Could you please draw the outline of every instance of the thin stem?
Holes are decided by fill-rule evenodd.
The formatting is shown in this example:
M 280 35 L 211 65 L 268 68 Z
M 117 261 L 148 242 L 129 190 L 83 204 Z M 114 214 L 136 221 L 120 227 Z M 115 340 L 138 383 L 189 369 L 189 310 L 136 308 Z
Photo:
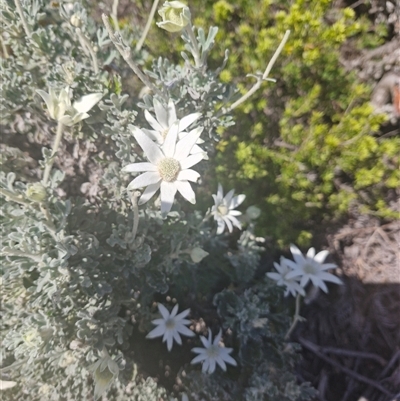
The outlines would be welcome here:
M 153 3 L 147 22 L 141 37 L 136 46 L 136 50 L 138 53 L 141 49 L 144 43 L 148 33 L 157 8 L 158 6 L 159 0 L 155 0 Z
M 82 43 L 87 49 L 89 52 L 92 59 L 92 63 L 95 75 L 96 73 L 97 75 L 99 71 L 97 57 L 95 52 L 90 41 L 83 33 L 80 28 L 76 28 L 76 32 Z
M 192 53 L 193 57 L 194 57 L 196 69 L 201 67 L 201 57 L 199 47 L 198 48 L 198 43 L 193 31 L 193 27 L 190 21 L 189 24 L 185 27 L 185 31 L 186 31 L 193 47 L 194 53 Z
M 138 199 L 141 194 L 139 191 L 135 191 L 132 195 L 131 200 L 133 208 L 134 219 L 132 231 L 132 242 L 135 238 L 137 233 L 139 221 L 139 210 L 137 202 Z
M 121 55 L 126 62 L 133 71 L 144 84 L 155 93 L 159 96 L 166 100 L 167 98 L 149 79 L 140 69 L 134 62 L 130 57 L 131 51 L 129 47 L 125 47 L 119 43 L 113 31 L 109 21 L 107 15 L 103 14 L 102 15 L 103 22 L 108 32 L 110 38 Z
M 258 80 L 249 91 L 240 98 L 224 111 L 223 114 L 227 114 L 234 109 L 244 102 L 249 98 L 260 88 L 263 81 L 267 79 L 269 74 L 271 70 L 282 50 L 288 39 L 290 34 L 290 30 L 287 30 L 280 44 L 276 50 L 273 56 L 269 62 L 263 75 L 262 79 L 258 79 Z
M 117 16 L 118 10 L 119 0 L 114 0 L 113 3 L 111 14 L 111 17 L 113 21 L 115 28 L 117 32 L 121 32 L 120 31 L 118 20 L 118 14 Z
M 54 157 L 57 152 L 58 149 L 62 138 L 63 128 L 64 127 L 62 123 L 58 122 L 56 137 L 54 141 L 51 157 L 51 158 L 45 168 L 45 169 L 42 181 L 43 186 L 46 186 L 48 182 L 50 174 L 54 161 Z
M 32 33 L 31 29 L 30 29 L 26 20 L 20 0 L 14 0 L 15 5 L 17 9 L 19 16 L 20 16 L 24 31 L 29 39 Z
M 305 319 L 300 316 L 300 306 L 301 296 L 299 293 L 296 298 L 296 304 L 295 313 L 292 324 L 289 329 L 285 337 L 286 340 L 289 339 L 291 334 L 296 326 L 298 322 L 303 320 Z
M 2 195 L 14 202 L 24 205 L 30 205 L 30 202 L 27 201 L 23 199 L 21 195 L 18 195 L 12 192 L 2 188 L 0 188 L 0 195 Z

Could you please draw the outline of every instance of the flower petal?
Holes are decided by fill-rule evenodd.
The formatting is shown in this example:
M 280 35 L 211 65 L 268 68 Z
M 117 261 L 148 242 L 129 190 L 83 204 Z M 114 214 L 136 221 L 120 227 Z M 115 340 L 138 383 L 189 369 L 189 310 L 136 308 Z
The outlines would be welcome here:
M 162 336 L 164 334 L 166 327 L 165 329 L 165 325 L 159 325 L 147 334 L 146 338 L 150 339 Z
M 170 314 L 166 307 L 163 304 L 159 303 L 158 304 L 158 309 L 162 316 L 164 320 L 167 320 L 170 316 Z
M 164 139 L 158 130 L 150 130 L 142 128 L 142 132 L 143 132 L 151 139 L 159 144 L 162 144 L 164 140 Z
M 89 111 L 91 109 L 100 101 L 104 94 L 100 93 L 91 93 L 93 94 L 86 95 L 82 97 L 78 100 L 73 103 L 72 107 L 80 113 L 85 113 Z
M 241 204 L 242 204 L 246 197 L 243 193 L 232 198 L 232 200 L 229 206 L 229 209 L 234 209 L 240 205 Z
M 313 247 L 311 247 L 308 251 L 306 255 L 307 257 L 312 259 L 313 257 L 314 259 L 315 253 L 315 248 Z
M 140 198 L 138 204 L 141 205 L 145 203 L 151 199 L 158 190 L 160 187 L 161 181 L 158 182 L 158 183 L 150 185 L 148 185 Z
M 222 218 L 227 226 L 230 233 L 233 231 L 233 226 L 230 220 L 230 219 L 227 218 L 227 216 L 223 216 Z
M 329 251 L 327 250 L 322 250 L 324 251 L 320 251 L 316 256 L 315 254 L 314 260 L 318 262 L 319 263 L 323 263 L 328 255 L 329 253 Z
M 170 128 L 164 140 L 164 142 L 162 146 L 163 153 L 164 153 L 166 157 L 174 157 L 176 147 L 176 143 L 178 134 L 178 123 L 174 123 Z
M 174 182 L 176 188 L 183 197 L 188 201 L 193 204 L 195 204 L 196 203 L 195 194 L 189 182 L 187 181 L 178 181 L 178 180 Z
M 235 189 L 230 190 L 225 196 L 224 199 L 226 203 L 227 206 L 229 207 L 231 201 L 234 194 Z
M 198 178 L 200 178 L 200 174 L 199 173 L 195 171 L 190 169 L 185 169 L 187 170 L 181 170 L 178 175 L 177 178 L 178 181 L 188 181 L 197 182 Z
M 167 121 L 168 127 L 171 127 L 177 120 L 175 105 L 171 99 L 169 99 L 167 110 Z
M 179 332 L 180 333 L 186 336 L 191 337 L 195 336 L 195 333 L 185 326 L 181 325 L 183 326 L 180 326 L 178 330 Z
M 172 310 L 170 316 L 170 318 L 174 318 L 176 315 L 178 311 L 179 307 L 179 306 L 177 303 Z
M 186 116 L 179 120 L 179 130 L 180 132 L 183 131 L 199 118 L 201 115 L 201 113 L 193 113 Z M 203 130 L 203 129 L 204 128 L 200 129 Z
M 199 154 L 190 155 L 186 158 L 182 160 L 178 160 L 180 161 L 181 169 L 183 170 L 188 169 L 198 163 L 203 159 L 203 155 L 199 153 Z
M 147 121 L 153 129 L 154 130 L 160 133 L 162 133 L 165 129 L 165 128 L 161 126 L 159 122 L 147 111 L 149 110 L 145 110 L 144 114 Z
M 158 100 L 155 97 L 153 100 L 153 104 L 156 116 L 157 119 L 159 124 L 161 125 L 162 129 L 161 131 L 166 130 L 171 126 L 168 123 L 168 109 L 164 107 L 162 103 Z
M 161 213 L 164 214 L 168 213 L 171 209 L 173 204 L 175 195 L 177 190 L 177 188 L 174 183 L 167 182 L 162 180 L 160 188 L 161 194 Z
M 189 154 L 196 142 L 200 136 L 202 129 L 201 127 L 198 128 L 194 130 L 193 130 L 176 144 L 176 147 L 174 157 L 178 160 L 182 160 L 186 158 Z
M 305 263 L 305 259 L 298 247 L 292 244 L 290 245 L 290 249 L 294 259 L 295 259 L 296 263 L 300 265 Z
M 160 159 L 165 158 L 160 148 L 144 133 L 138 128 L 134 126 L 134 131 L 133 135 L 143 150 L 146 156 L 151 163 L 156 165 Z
M 203 361 L 207 359 L 207 355 L 203 353 L 204 354 L 200 354 L 196 356 L 196 357 L 192 359 L 191 364 L 195 364 Z M 192 352 L 194 350 L 193 348 Z M 202 348 L 201 350 L 203 350 Z
M 154 172 L 152 171 L 150 172 L 146 172 L 142 174 L 137 177 L 132 181 L 130 183 L 128 186 L 128 190 L 138 189 L 149 185 L 155 184 L 161 181 L 161 178 L 158 172 Z
M 157 171 L 157 167 L 154 164 L 146 162 L 141 162 L 139 163 L 135 163 L 129 164 L 122 168 L 121 172 L 134 172 L 153 171 Z

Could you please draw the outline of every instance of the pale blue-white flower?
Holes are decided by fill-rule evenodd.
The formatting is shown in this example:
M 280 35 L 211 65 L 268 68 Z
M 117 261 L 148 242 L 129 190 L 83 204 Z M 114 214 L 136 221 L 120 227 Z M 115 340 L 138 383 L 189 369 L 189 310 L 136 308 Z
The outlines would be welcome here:
M 302 253 L 293 243 L 290 247 L 293 257 L 295 261 L 287 260 L 285 261 L 292 270 L 291 272 L 287 273 L 286 278 L 289 279 L 300 277 L 300 286 L 304 288 L 310 280 L 315 287 L 318 287 L 326 293 L 329 292 L 325 282 L 331 282 L 337 284 L 342 284 L 342 280 L 332 274 L 325 271 L 337 267 L 337 265 L 330 263 L 323 264 L 329 253 L 327 250 L 322 251 L 316 254 L 314 248 L 310 248 L 305 257 Z
M 141 129 L 134 127 L 134 136 L 137 141 L 143 150 L 149 162 L 134 163 L 126 166 L 121 170 L 124 172 L 145 172 L 132 180 L 128 187 L 129 190 L 133 190 L 146 187 L 138 202 L 139 205 L 143 204 L 150 200 L 159 189 L 161 194 L 161 211 L 164 215 L 171 210 L 177 190 L 186 200 L 193 204 L 196 202 L 195 198 L 195 194 L 189 182 L 196 182 L 201 174 L 189 168 L 200 162 L 203 158 L 203 154 L 198 154 L 190 155 L 190 151 L 199 137 L 200 133 L 195 131 L 191 131 L 182 139 L 177 142 L 178 130 L 178 123 L 175 123 L 169 130 L 164 142 L 161 147 L 151 140 Z
M 267 273 L 268 277 L 276 281 L 278 286 L 286 286 L 284 296 L 288 296 L 290 292 L 294 297 L 298 294 L 305 296 L 304 288 L 300 284 L 300 277 L 287 278 L 288 274 L 293 271 L 289 266 L 286 258 L 282 257 L 280 259 L 280 264 L 274 262 L 274 266 L 277 272 L 271 272 Z
M 180 345 L 182 345 L 180 334 L 190 337 L 194 337 L 195 333 L 186 327 L 191 321 L 185 318 L 190 313 L 190 309 L 187 309 L 181 313 L 177 314 L 179 306 L 175 305 L 170 314 L 165 306 L 159 303 L 158 308 L 163 318 L 153 320 L 152 323 L 158 327 L 155 328 L 145 337 L 150 339 L 163 336 L 163 342 L 167 342 L 167 347 L 169 351 L 172 349 L 174 340 Z
M 218 226 L 217 230 L 217 234 L 222 234 L 225 228 L 225 224 L 228 228 L 229 232 L 232 232 L 234 225 L 241 230 L 241 224 L 236 217 L 242 214 L 240 211 L 234 210 L 237 207 L 244 201 L 246 196 L 243 194 L 234 196 L 234 189 L 230 190 L 224 197 L 223 192 L 222 184 L 218 184 L 218 190 L 216 195 L 212 195 L 215 203 L 211 210 L 211 212 L 217 222 Z
M 67 86 L 58 92 L 53 88 L 49 88 L 49 93 L 38 89 L 36 91 L 42 98 L 46 104 L 48 112 L 51 118 L 67 126 L 71 126 L 89 117 L 88 111 L 94 107 L 101 99 L 103 95 L 102 93 L 93 93 L 82 97 L 78 100 L 72 103 L 71 104 L 72 91 L 69 86 Z
M 226 363 L 237 366 L 237 362 L 229 355 L 233 350 L 232 348 L 227 348 L 220 345 L 221 338 L 222 334 L 221 329 L 213 341 L 212 339 L 212 334 L 210 329 L 208 329 L 209 334 L 208 339 L 203 336 L 200 336 L 204 348 L 195 347 L 191 351 L 199 354 L 191 362 L 191 364 L 194 364 L 202 362 L 202 372 L 211 374 L 215 371 L 217 363 L 225 372 L 227 368 Z
M 153 104 L 156 118 L 147 110 L 145 110 L 145 117 L 148 123 L 153 129 L 151 130 L 142 128 L 142 131 L 159 144 L 162 145 L 169 131 L 174 124 L 178 124 L 178 139 L 182 139 L 189 133 L 185 130 L 201 117 L 201 113 L 193 113 L 186 116 L 181 119 L 177 118 L 175 106 L 171 98 L 169 101 L 167 107 L 164 107 L 162 103 L 155 98 L 154 97 Z M 208 158 L 207 153 L 197 145 L 205 142 L 199 137 L 195 144 L 191 149 L 190 154 L 195 154 L 199 153 L 203 154 L 203 158 L 207 160 Z M 198 127 L 194 129 L 200 136 L 204 128 L 202 127 Z

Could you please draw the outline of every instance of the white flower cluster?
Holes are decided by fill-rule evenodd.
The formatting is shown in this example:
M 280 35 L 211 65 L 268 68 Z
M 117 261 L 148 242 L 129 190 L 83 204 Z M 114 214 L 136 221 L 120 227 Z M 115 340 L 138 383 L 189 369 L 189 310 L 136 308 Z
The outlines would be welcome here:
M 276 281 L 277 285 L 286 287 L 284 296 L 287 296 L 290 292 L 294 297 L 298 294 L 305 296 L 305 288 L 310 281 L 316 287 L 327 293 L 328 289 L 325 282 L 331 282 L 337 284 L 343 284 L 339 278 L 328 272 L 326 270 L 337 267 L 334 263 L 323 263 L 330 252 L 325 250 L 315 254 L 315 248 L 310 248 L 305 257 L 301 252 L 293 243 L 290 247 L 294 261 L 281 257 L 280 264 L 273 262 L 277 272 L 267 273 L 267 276 Z
M 167 347 L 170 352 L 175 341 L 181 346 L 182 342 L 180 334 L 190 337 L 195 336 L 195 333 L 186 327 L 191 322 L 186 318 L 190 312 L 190 308 L 178 314 L 177 314 L 179 306 L 175 305 L 170 314 L 165 306 L 159 303 L 158 308 L 162 318 L 153 320 L 152 323 L 157 326 L 146 337 L 151 339 L 163 336 L 163 342 L 167 342 Z M 202 362 L 202 372 L 211 374 L 215 371 L 217 363 L 226 372 L 226 363 L 237 366 L 236 361 L 229 355 L 234 349 L 224 347 L 221 343 L 222 331 L 220 330 L 217 336 L 212 341 L 212 334 L 210 328 L 209 331 L 208 339 L 202 336 L 199 337 L 205 348 L 194 347 L 191 351 L 199 354 L 190 362 L 194 364 Z

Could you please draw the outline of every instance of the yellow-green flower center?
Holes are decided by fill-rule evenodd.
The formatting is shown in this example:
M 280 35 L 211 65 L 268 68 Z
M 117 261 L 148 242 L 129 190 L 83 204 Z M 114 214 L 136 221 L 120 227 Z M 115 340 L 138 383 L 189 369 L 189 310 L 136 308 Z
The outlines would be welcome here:
M 158 166 L 157 164 L 158 171 L 162 180 L 168 182 L 172 182 L 176 180 L 178 175 L 181 170 L 181 167 L 179 161 L 173 158 L 171 158 L 167 157 L 159 161 Z
M 227 206 L 223 204 L 222 204 L 218 206 L 218 211 L 222 216 L 227 215 L 229 210 Z
M 209 358 L 216 358 L 219 354 L 219 346 L 217 345 L 212 344 L 207 350 L 207 354 Z
M 308 262 L 309 263 L 306 263 L 303 269 L 305 273 L 310 274 L 315 274 L 317 272 L 317 268 L 312 263 Z
M 177 25 L 183 27 L 186 25 L 182 20 L 181 13 L 182 15 L 182 9 L 177 9 L 170 7 L 165 13 L 165 20 Z
M 175 322 L 173 318 L 170 318 L 166 320 L 165 325 L 167 329 L 174 329 L 175 325 Z

